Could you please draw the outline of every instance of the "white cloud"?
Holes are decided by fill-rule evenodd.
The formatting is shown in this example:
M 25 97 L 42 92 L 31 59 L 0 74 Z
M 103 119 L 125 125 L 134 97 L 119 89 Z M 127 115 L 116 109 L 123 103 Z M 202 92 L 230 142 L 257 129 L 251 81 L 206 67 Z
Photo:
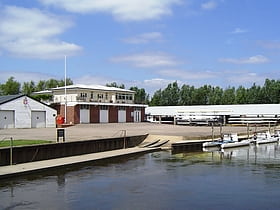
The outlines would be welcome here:
M 209 1 L 201 4 L 201 8 L 204 10 L 212 10 L 216 8 L 218 6 L 216 1 Z
M 117 20 L 126 21 L 137 21 L 153 19 L 158 19 L 164 15 L 172 15 L 171 5 L 177 4 L 181 2 L 181 0 L 145 0 L 147 1 L 139 0 L 38 0 L 42 3 L 46 5 L 51 5 L 55 7 L 64 9 L 67 11 L 77 13 L 91 13 L 102 12 L 112 14 Z
M 180 63 L 171 56 L 161 52 L 156 52 L 154 53 L 146 53 L 130 55 L 115 57 L 111 59 L 111 61 L 116 62 L 120 62 L 127 63 L 133 66 L 138 67 L 148 68 L 151 67 L 160 67 L 175 66 L 179 64 Z
M 241 85 L 247 87 L 245 86 L 249 87 L 254 83 L 261 85 L 263 84 L 265 78 L 269 78 L 263 75 L 260 75 L 256 73 L 248 71 L 237 71 L 233 73 L 232 70 L 230 74 L 229 72 L 227 76 L 226 75 L 226 80 L 227 80 L 229 85 L 236 86 L 236 87 Z
M 187 80 L 193 80 L 208 79 L 213 78 L 217 75 L 213 72 L 207 71 L 187 71 L 175 69 L 168 69 L 164 70 L 161 70 L 157 71 L 158 74 L 162 76 L 165 76 L 171 78 Z
M 162 41 L 162 34 L 159 32 L 152 32 L 148 33 L 144 33 L 136 36 L 123 39 L 124 42 L 131 44 L 144 44 L 152 42 L 158 42 Z
M 237 64 L 256 64 L 265 63 L 269 62 L 269 59 L 264 56 L 260 55 L 255 55 L 257 56 L 252 56 L 248 58 L 242 58 L 238 59 L 232 58 L 222 58 L 218 60 L 221 62 Z
M 238 34 L 247 33 L 248 31 L 249 30 L 238 28 L 236 28 L 230 33 L 234 34 Z
M 30 82 L 31 80 L 35 82 L 37 82 L 41 80 L 47 80 L 53 78 L 55 78 L 55 76 L 43 73 L 33 72 L 29 72 L 21 71 L 23 72 L 15 71 L 0 71 L 1 76 L 0 83 L 3 83 L 7 81 L 10 77 L 14 77 L 16 81 L 20 82 L 21 83 L 26 82 Z
M 0 50 L 14 56 L 31 58 L 50 59 L 62 58 L 65 55 L 74 55 L 81 51 L 81 47 L 77 45 L 59 40 L 55 36 L 62 34 L 65 31 L 72 26 L 71 22 L 62 17 L 43 12 L 37 9 L 30 9 L 11 6 L 3 7 L 3 9 L 0 14 Z

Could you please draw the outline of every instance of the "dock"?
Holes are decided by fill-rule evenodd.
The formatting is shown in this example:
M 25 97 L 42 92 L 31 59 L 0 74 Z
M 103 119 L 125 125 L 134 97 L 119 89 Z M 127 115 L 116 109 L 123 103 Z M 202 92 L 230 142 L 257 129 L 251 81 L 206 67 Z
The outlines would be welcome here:
M 122 157 L 129 156 L 137 154 L 143 154 L 158 151 L 161 149 L 159 148 L 146 148 L 132 147 L 134 148 L 121 149 L 103 152 L 94 153 L 90 154 L 80 155 L 68 157 L 52 159 L 47 160 L 30 162 L 14 165 L 4 166 L 0 167 L 0 179 L 14 177 L 20 175 L 28 174 L 40 171 L 61 167 L 75 165 L 79 164 L 92 162 L 109 159 L 117 157 Z

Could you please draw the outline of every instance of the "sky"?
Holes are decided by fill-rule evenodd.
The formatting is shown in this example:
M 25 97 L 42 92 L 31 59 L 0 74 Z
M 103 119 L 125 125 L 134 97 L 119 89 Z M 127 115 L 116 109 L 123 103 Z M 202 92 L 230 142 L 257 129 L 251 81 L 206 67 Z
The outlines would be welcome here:
M 263 85 L 265 78 L 279 80 L 280 72 L 280 0 L 274 0 L 104 0 L 0 0 L 0 83 L 4 83 L 11 75 L 20 83 L 34 81 L 64 78 L 65 62 L 66 58 L 67 77 L 71 78 L 75 84 L 98 84 L 102 85 L 113 82 L 124 84 L 127 89 L 133 86 L 144 88 L 151 96 L 156 89 L 165 88 L 169 83 L 177 81 L 179 85 L 187 84 L 199 87 L 206 84 L 223 88 L 243 86 L 250 87 L 254 84 Z

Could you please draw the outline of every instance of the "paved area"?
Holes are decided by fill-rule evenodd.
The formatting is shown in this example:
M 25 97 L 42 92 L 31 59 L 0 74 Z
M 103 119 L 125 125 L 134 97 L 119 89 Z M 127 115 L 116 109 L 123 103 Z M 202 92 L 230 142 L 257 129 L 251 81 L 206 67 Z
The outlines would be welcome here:
M 165 136 L 175 140 L 194 139 L 205 139 L 205 137 L 211 137 L 212 133 L 211 127 L 207 126 L 185 126 L 165 124 L 143 123 L 109 123 L 107 124 L 81 124 L 65 128 L 66 137 L 66 141 L 88 140 L 112 137 L 116 137 L 123 136 L 125 131 L 127 136 L 136 135 L 140 135 L 148 133 L 154 138 L 154 136 L 164 137 Z M 9 139 L 11 137 L 14 139 L 28 139 L 51 140 L 56 141 L 56 136 L 57 128 L 35 128 L 33 129 L 0 129 L 0 140 L 5 138 Z M 233 132 L 241 134 L 241 133 L 246 134 L 247 132 L 247 127 L 235 126 L 226 126 L 222 128 L 222 132 L 225 133 Z M 214 127 L 214 134 L 219 136 L 220 132 L 220 127 Z M 255 128 L 250 128 L 250 132 L 254 132 Z M 257 128 L 257 130 L 264 129 L 262 128 Z
M 5 178 L 33 172 L 36 171 L 44 170 L 52 168 L 77 164 L 82 163 L 89 162 L 116 157 L 124 156 L 141 153 L 145 153 L 160 150 L 157 148 L 142 148 L 134 147 L 136 148 L 131 148 L 118 150 L 114 150 L 105 152 L 94 153 L 83 155 L 69 157 L 53 159 L 48 160 L 31 162 L 9 166 L 4 166 L 0 167 L 0 178 Z

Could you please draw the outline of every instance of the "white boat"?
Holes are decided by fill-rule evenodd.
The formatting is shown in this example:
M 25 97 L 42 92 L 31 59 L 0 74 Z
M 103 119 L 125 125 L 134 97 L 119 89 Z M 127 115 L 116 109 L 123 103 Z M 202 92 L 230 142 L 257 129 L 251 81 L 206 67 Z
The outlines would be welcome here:
M 218 147 L 222 144 L 222 140 L 214 140 L 216 141 L 206 142 L 205 142 L 202 144 L 203 148 L 208 147 Z
M 230 148 L 234 147 L 249 146 L 250 144 L 250 140 L 246 140 L 238 141 L 238 136 L 235 132 L 234 134 L 228 134 L 224 135 L 224 140 L 222 144 L 220 145 L 221 149 Z
M 279 139 L 279 137 L 273 136 L 272 137 L 269 131 L 267 131 L 265 132 L 258 133 L 254 136 L 252 141 L 256 144 L 260 144 L 273 143 L 278 141 Z

